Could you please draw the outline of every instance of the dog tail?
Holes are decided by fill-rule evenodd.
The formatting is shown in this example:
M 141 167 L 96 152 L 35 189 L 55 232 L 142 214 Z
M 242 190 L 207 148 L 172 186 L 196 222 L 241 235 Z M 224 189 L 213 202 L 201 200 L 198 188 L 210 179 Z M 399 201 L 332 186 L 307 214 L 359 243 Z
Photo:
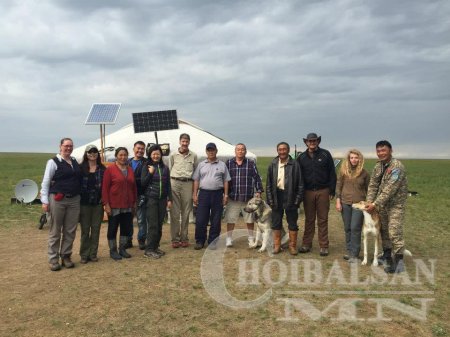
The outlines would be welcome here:
M 406 256 L 410 256 L 411 258 L 412 254 L 409 250 L 405 249 L 404 250 L 403 255 Z

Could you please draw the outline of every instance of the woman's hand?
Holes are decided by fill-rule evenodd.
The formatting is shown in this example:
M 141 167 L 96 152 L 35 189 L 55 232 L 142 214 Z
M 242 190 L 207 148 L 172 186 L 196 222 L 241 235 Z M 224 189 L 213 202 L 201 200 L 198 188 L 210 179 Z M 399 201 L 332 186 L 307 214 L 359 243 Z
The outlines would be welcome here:
M 43 212 L 47 213 L 48 211 L 49 213 L 49 204 L 42 204 L 42 208 Z
M 339 213 L 340 212 L 342 211 L 342 207 L 341 203 L 340 198 L 337 198 L 336 201 L 336 209 Z
M 109 204 L 105 204 L 104 207 L 104 211 L 108 214 L 106 215 L 110 216 L 112 212 L 111 209 L 110 205 Z
M 153 174 L 155 171 L 155 170 L 154 166 L 150 165 L 149 164 L 148 169 L 149 173 L 153 175 Z
M 167 205 L 167 210 L 170 210 L 172 206 L 172 201 L 168 200 Z

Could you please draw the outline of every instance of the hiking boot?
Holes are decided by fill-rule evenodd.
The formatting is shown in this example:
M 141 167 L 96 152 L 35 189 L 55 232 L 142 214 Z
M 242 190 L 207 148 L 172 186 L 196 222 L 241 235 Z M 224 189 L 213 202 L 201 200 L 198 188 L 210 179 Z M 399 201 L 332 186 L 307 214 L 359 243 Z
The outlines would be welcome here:
M 160 256 L 164 256 L 166 253 L 162 250 L 159 248 L 157 248 L 156 251 Z
M 302 254 L 311 252 L 311 247 L 309 247 L 303 246 L 299 248 L 298 252 Z
M 294 256 L 298 254 L 297 247 L 297 241 L 298 231 L 294 231 L 290 230 L 289 233 L 289 253 Z
M 62 258 L 62 263 L 60 264 L 66 268 L 74 268 L 75 264 L 71 261 L 71 257 L 69 256 L 67 256 Z
M 386 264 L 386 260 L 389 258 L 391 258 L 392 250 L 390 249 L 385 249 L 383 252 L 383 254 L 377 256 L 378 264 L 379 266 L 384 265 Z
M 138 245 L 140 250 L 145 250 L 145 240 L 138 240 Z
M 49 263 L 50 270 L 53 271 L 57 271 L 61 270 L 61 265 L 57 262 L 53 262 Z
M 320 248 L 320 256 L 328 256 L 329 254 L 328 248 Z
M 147 250 L 146 252 L 145 250 L 144 257 L 150 258 L 157 259 L 161 258 L 161 255 L 156 252 L 157 251 L 151 250 Z
M 403 259 L 403 254 L 396 254 L 394 258 L 395 259 L 390 258 L 390 263 L 386 263 L 384 270 L 387 273 L 400 273 L 405 271 L 405 269 Z
M 194 247 L 195 250 L 199 250 L 203 249 L 204 245 L 205 244 L 200 243 L 196 243 Z
M 108 240 L 108 244 L 110 249 L 110 257 L 114 260 L 121 260 L 122 258 L 122 256 L 118 253 L 117 248 L 117 244 L 115 239 L 113 240 Z

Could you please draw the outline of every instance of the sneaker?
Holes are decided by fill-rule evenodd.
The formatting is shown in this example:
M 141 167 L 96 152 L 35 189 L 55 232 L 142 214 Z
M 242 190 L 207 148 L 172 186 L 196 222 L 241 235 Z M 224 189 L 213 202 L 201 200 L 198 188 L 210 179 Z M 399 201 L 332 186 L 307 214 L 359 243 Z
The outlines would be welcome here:
M 60 264 L 66 268 L 74 268 L 75 264 L 71 261 L 71 257 L 63 257 L 62 259 L 62 263 Z
M 304 254 L 302 253 L 307 253 L 311 252 L 311 249 L 312 248 L 303 246 L 299 248 L 298 252 Z
M 162 250 L 158 248 L 157 247 L 156 251 L 160 256 L 164 256 L 166 253 Z
M 328 256 L 329 254 L 328 248 L 320 248 L 320 256 Z
M 144 257 L 150 258 L 157 259 L 161 258 L 161 254 L 160 256 L 156 251 L 152 250 L 148 250 L 144 253 Z
M 189 242 L 185 241 L 182 241 L 181 243 L 181 247 L 184 248 L 190 247 L 189 246 Z
M 61 270 L 61 265 L 57 262 L 52 262 L 54 263 L 49 263 L 50 269 L 52 271 L 57 271 Z
M 195 250 L 200 250 L 204 248 L 204 244 L 200 243 L 196 243 L 194 247 Z
M 180 246 L 180 242 L 176 241 L 174 242 L 172 242 L 172 248 L 179 248 Z
M 232 239 L 231 237 L 227 237 L 226 240 L 226 247 L 232 247 L 233 245 Z
M 81 256 L 80 263 L 83 264 L 87 264 L 88 262 L 88 258 L 82 257 Z

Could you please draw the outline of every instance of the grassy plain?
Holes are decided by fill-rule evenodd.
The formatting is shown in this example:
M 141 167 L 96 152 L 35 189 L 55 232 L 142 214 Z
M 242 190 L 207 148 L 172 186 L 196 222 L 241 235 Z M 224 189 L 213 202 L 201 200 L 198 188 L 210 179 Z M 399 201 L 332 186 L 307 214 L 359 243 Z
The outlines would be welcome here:
M 204 251 L 170 248 L 169 226 L 164 224 L 161 248 L 167 252 L 166 257 L 155 261 L 145 259 L 137 248 L 131 248 L 132 259 L 115 263 L 109 258 L 106 242 L 106 223 L 102 229 L 98 263 L 79 265 L 79 231 L 74 246 L 74 259 L 77 268 L 53 273 L 48 270 L 46 259 L 47 226 L 41 232 L 36 228 L 41 206 L 9 205 L 16 183 L 23 178 L 33 179 L 40 184 L 48 154 L 22 154 L 0 153 L 2 186 L 0 193 L 0 336 L 261 336 L 266 335 L 283 336 L 447 336 L 450 332 L 448 320 L 450 316 L 449 301 L 450 256 L 448 246 L 450 222 L 450 160 L 403 160 L 408 172 L 410 190 L 419 191 L 419 196 L 408 199 L 404 238 L 415 259 L 422 260 L 430 268 L 430 259 L 436 259 L 433 282 L 429 282 L 422 274 L 416 284 L 405 284 L 405 280 L 389 278 L 389 283 L 363 285 L 337 284 L 336 265 L 343 273 L 343 277 L 348 280 L 350 272 L 348 264 L 342 260 L 343 246 L 343 231 L 340 216 L 332 207 L 330 211 L 330 257 L 319 258 L 316 241 L 312 254 L 292 258 L 286 252 L 274 258 L 247 249 L 245 239 L 237 241 L 234 247 L 225 253 L 224 268 L 225 281 L 228 291 L 239 300 L 252 300 L 271 287 L 267 279 L 259 278 L 260 284 L 244 284 L 238 282 L 239 261 L 246 259 L 259 261 L 261 268 L 274 259 L 287 266 L 293 261 L 317 261 L 322 267 L 323 281 L 313 287 L 286 282 L 271 286 L 274 292 L 271 299 L 263 305 L 250 309 L 232 309 L 216 302 L 206 292 L 200 276 L 200 265 Z M 287 316 L 283 301 L 291 297 L 301 297 L 322 312 L 334 301 L 354 297 L 362 299 L 356 303 L 358 321 L 335 320 L 340 316 L 337 308 L 330 308 L 318 321 L 297 310 L 292 309 L 292 316 L 297 321 L 281 321 Z M 424 320 L 417 319 L 393 309 L 383 308 L 384 316 L 393 320 L 384 322 L 370 319 L 377 316 L 376 305 L 368 300 L 389 298 L 420 311 L 421 305 L 414 299 L 433 298 Z M 416 281 L 416 271 L 413 259 L 406 259 L 409 279 Z M 258 158 L 258 166 L 264 182 L 269 158 Z M 376 295 L 343 295 L 342 291 L 377 291 Z M 371 274 L 369 267 L 359 267 L 359 279 L 363 280 Z M 280 278 L 278 268 L 271 268 L 272 281 Z M 385 295 L 379 293 L 385 290 L 406 293 Z M 375 162 L 368 159 L 366 167 L 370 171 Z M 302 214 L 299 223 L 302 232 L 304 218 Z M 189 237 L 193 237 L 194 227 L 191 223 Z M 303 295 L 288 295 L 303 290 Z M 237 228 L 245 228 L 240 222 Z

